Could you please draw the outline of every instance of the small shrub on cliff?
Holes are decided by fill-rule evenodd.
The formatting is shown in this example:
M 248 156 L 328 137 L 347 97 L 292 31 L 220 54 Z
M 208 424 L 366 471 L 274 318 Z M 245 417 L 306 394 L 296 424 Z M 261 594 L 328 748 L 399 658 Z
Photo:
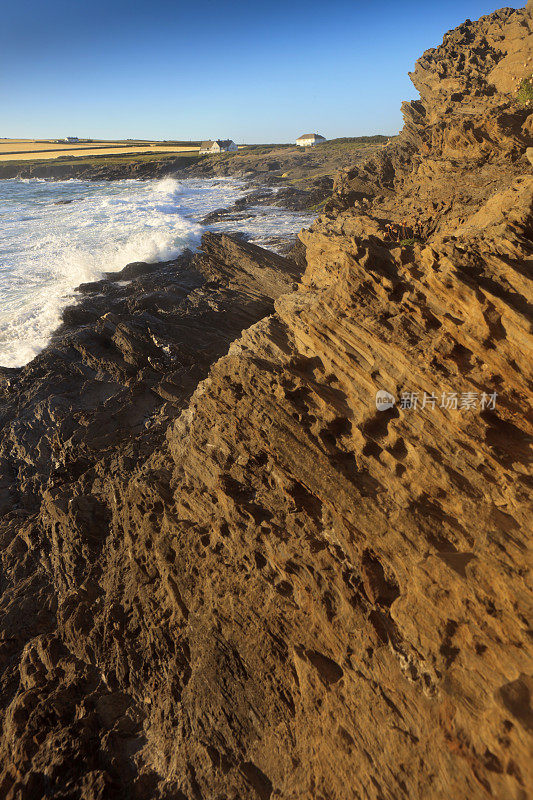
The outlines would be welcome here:
M 533 74 L 526 78 L 523 79 L 518 90 L 517 97 L 518 101 L 523 105 L 533 105 Z

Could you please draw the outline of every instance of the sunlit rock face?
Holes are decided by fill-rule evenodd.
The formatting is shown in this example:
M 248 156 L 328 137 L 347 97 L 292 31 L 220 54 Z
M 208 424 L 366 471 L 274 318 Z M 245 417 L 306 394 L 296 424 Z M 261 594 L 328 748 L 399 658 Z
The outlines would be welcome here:
M 8 798 L 93 797 L 351 800 L 355 798 L 526 798 L 531 785 L 532 671 L 527 616 L 531 598 L 526 569 L 530 522 L 531 347 L 529 316 L 532 245 L 531 109 L 518 103 L 516 91 L 531 62 L 531 17 L 528 11 L 505 9 L 449 32 L 441 46 L 424 54 L 412 74 L 421 99 L 405 106 L 405 130 L 372 163 L 339 175 L 327 211 L 301 238 L 302 246 L 290 261 L 226 237 L 206 237 L 202 252 L 163 273 L 136 277 L 105 317 L 100 292 L 31 366 L 3 376 L 2 588 L 2 791 Z

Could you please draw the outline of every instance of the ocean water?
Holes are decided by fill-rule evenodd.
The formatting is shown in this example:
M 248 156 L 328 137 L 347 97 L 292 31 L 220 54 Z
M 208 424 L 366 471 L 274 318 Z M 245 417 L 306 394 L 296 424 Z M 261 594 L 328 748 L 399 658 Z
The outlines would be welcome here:
M 98 280 L 104 272 L 120 271 L 128 262 L 169 260 L 179 254 L 185 247 L 196 248 L 204 230 L 240 230 L 258 244 L 266 244 L 271 236 L 296 232 L 312 222 L 313 216 L 267 206 L 255 208 L 253 218 L 220 222 L 206 227 L 198 223 L 210 211 L 229 206 L 249 191 L 240 181 L 232 179 L 181 179 L 167 178 L 150 181 L 126 180 L 112 182 L 23 180 L 0 180 L 0 366 L 16 367 L 26 364 L 46 345 L 54 329 L 59 325 L 63 308 L 75 299 L 74 288 L 84 282 Z

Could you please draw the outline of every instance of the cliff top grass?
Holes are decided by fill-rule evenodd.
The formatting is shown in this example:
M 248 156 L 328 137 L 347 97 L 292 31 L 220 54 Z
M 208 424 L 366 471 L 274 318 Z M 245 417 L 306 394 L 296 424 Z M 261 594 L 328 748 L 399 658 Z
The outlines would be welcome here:
M 517 98 L 520 104 L 526 106 L 533 105 L 533 74 L 523 79 L 518 89 Z
M 376 136 L 372 137 L 349 137 L 325 141 L 316 146 L 304 148 L 291 144 L 264 144 L 241 146 L 238 151 L 199 156 L 197 149 L 166 149 L 168 143 L 163 143 L 146 151 L 141 142 L 134 142 L 140 149 L 114 150 L 87 154 L 70 151 L 52 158 L 41 158 L 37 152 L 33 158 L 29 153 L 19 158 L 12 156 L 9 161 L 2 161 L 0 156 L 0 176 L 12 177 L 20 170 L 48 168 L 47 174 L 65 174 L 64 168 L 71 170 L 78 167 L 98 170 L 113 169 L 137 165 L 174 164 L 177 170 L 192 167 L 192 174 L 206 175 L 254 173 L 258 178 L 262 175 L 279 178 L 288 185 L 303 189 L 314 186 L 325 179 L 331 182 L 338 171 L 371 156 L 386 144 L 388 137 Z M 219 172 L 220 165 L 224 169 Z M 196 164 L 200 171 L 196 171 Z
M 263 173 L 281 178 L 289 184 L 301 188 L 322 178 L 332 178 L 338 170 L 351 166 L 359 160 L 369 158 L 375 151 L 383 149 L 390 137 L 377 136 L 375 137 L 351 137 L 329 140 L 314 146 L 303 148 L 293 144 L 249 145 L 236 152 L 200 157 L 214 164 L 231 162 L 240 169 L 258 173 Z

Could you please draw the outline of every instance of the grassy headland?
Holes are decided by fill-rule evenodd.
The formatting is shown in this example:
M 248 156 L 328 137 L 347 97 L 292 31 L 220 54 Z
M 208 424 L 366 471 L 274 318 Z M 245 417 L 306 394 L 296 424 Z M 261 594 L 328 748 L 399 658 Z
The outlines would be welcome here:
M 191 147 L 196 143 L 162 142 L 146 149 L 141 142 L 124 142 L 128 147 L 122 149 L 118 147 L 86 153 L 82 148 L 86 146 L 80 143 L 53 158 L 25 154 L 21 157 L 11 156 L 9 161 L 0 161 L 0 178 L 23 177 L 46 177 L 50 178 L 77 177 L 92 179 L 111 179 L 127 177 L 157 177 L 174 172 L 183 177 L 235 176 L 255 179 L 265 183 L 275 183 L 302 189 L 321 187 L 326 189 L 331 187 L 336 172 L 370 156 L 377 149 L 381 149 L 389 139 L 383 136 L 365 136 L 329 140 L 313 147 L 302 148 L 292 144 L 267 144 L 240 146 L 237 152 L 200 156 L 197 149 Z

